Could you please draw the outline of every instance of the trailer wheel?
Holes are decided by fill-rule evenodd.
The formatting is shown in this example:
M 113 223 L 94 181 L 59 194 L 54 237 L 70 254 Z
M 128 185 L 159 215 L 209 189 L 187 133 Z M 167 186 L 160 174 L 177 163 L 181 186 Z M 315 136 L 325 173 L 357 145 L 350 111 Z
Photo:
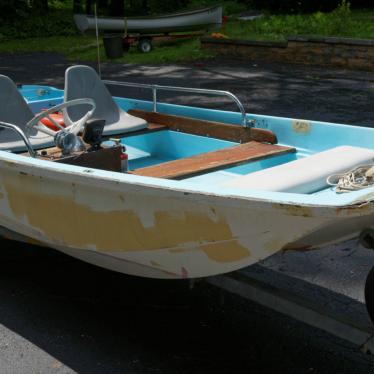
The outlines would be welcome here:
M 137 47 L 140 52 L 145 53 L 149 53 L 152 49 L 152 43 L 151 39 L 145 38 L 141 38 L 138 43 L 138 45 Z
M 365 290 L 365 296 L 366 306 L 370 317 L 373 323 L 374 323 L 374 266 L 369 273 L 366 279 Z

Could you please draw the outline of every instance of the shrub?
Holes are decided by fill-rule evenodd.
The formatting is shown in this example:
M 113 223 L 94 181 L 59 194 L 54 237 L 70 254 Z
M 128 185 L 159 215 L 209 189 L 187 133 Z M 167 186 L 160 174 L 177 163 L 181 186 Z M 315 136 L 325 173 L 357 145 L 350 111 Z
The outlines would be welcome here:
M 219 2 L 223 5 L 224 13 L 225 15 L 229 15 L 236 14 L 240 13 L 248 9 L 248 4 L 245 4 L 245 2 L 241 2 L 229 0 L 230 1 L 223 1 Z M 218 3 L 217 0 L 190 0 L 188 3 L 187 8 L 190 9 L 196 9 L 208 6 L 214 5 Z
M 370 17 L 367 19 L 363 19 L 351 12 L 349 4 L 346 0 L 343 0 L 341 4 L 333 11 L 329 13 L 316 12 L 312 14 L 303 15 L 299 14 L 291 15 L 267 15 L 249 22 L 236 20 L 227 23 L 222 32 L 232 38 L 254 38 L 262 40 L 283 40 L 290 35 L 309 35 L 332 36 L 337 36 L 359 38 L 374 38 L 374 26 Z
M 224 13 L 225 15 L 229 15 L 238 14 L 247 10 L 247 6 L 245 4 L 236 2 L 237 1 L 226 1 L 223 3 L 224 7 Z
M 265 9 L 269 10 L 273 12 L 284 13 L 299 13 L 326 12 L 330 12 L 337 8 L 341 2 L 341 0 L 272 0 L 262 1 L 264 0 L 250 0 L 246 2 L 248 2 L 253 6 L 259 9 Z M 374 6 L 374 2 L 371 0 L 351 0 L 350 3 L 353 8 L 368 8 Z
M 23 18 L 23 17 L 27 16 L 29 9 L 28 4 L 26 0 L 1 0 L 0 3 L 0 21 L 8 21 L 16 18 L 19 17 Z
M 0 25 L 0 34 L 5 38 L 24 38 L 29 37 L 74 35 L 78 33 L 78 31 L 74 23 L 72 12 L 63 10 L 50 10 L 45 16 L 38 15 L 34 15 L 31 17 L 19 17 L 7 22 L 2 22 Z

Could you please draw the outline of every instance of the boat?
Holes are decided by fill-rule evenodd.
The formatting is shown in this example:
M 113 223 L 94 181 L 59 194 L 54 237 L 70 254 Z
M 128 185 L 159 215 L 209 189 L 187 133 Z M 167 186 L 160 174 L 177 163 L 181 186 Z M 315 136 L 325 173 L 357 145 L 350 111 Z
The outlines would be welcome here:
M 131 17 L 97 17 L 97 26 L 99 30 L 118 32 L 122 33 L 126 31 L 133 34 L 162 34 L 175 32 L 192 31 L 201 31 L 219 29 L 222 24 L 222 5 L 216 5 L 200 9 L 163 15 L 153 16 Z M 96 27 L 96 21 L 94 16 L 82 14 L 74 14 L 74 20 L 78 29 L 82 32 L 89 30 L 94 30 Z
M 53 248 L 76 258 L 111 270 L 142 277 L 172 279 L 206 277 L 233 271 L 256 263 L 280 251 L 293 250 L 304 251 L 370 233 L 374 225 L 374 185 L 370 183 L 341 192 L 333 180 L 341 181 L 340 175 L 361 165 L 372 165 L 374 154 L 374 129 L 347 125 L 246 113 L 239 99 L 227 91 L 106 81 L 100 81 L 93 69 L 82 66 L 68 68 L 65 79 L 65 91 L 52 89 L 53 97 L 48 99 L 47 87 L 23 87 L 23 94 L 31 99 L 26 103 L 36 116 L 25 125 L 13 126 L 9 117 L 5 122 L 0 109 L 0 126 L 7 128 L 0 131 L 0 232 L 4 237 Z M 167 91 L 229 97 L 238 107 L 238 112 L 164 103 L 157 101 L 157 91 Z M 27 135 L 30 128 L 41 129 L 40 119 L 55 111 L 55 104 L 71 122 L 67 122 L 67 129 L 57 131 L 52 146 L 33 145 L 34 137 Z M 107 85 L 117 85 L 124 89 L 135 86 L 155 92 L 152 102 L 123 97 L 110 97 Z M 79 118 L 98 108 L 102 111 L 114 103 L 118 114 L 104 121 L 97 118 L 106 116 L 103 111 L 94 121 L 95 115 L 78 126 Z M 24 140 L 24 150 L 12 150 L 10 145 L 4 145 L 4 132 L 12 130 Z M 116 135 L 100 136 L 108 124 L 113 131 L 120 118 L 126 122 Z M 133 129 L 122 112 L 141 120 Z M 53 108 L 39 114 L 41 102 Z M 79 111 L 69 110 L 78 104 L 83 106 Z M 1 93 L 0 101 L 7 100 Z

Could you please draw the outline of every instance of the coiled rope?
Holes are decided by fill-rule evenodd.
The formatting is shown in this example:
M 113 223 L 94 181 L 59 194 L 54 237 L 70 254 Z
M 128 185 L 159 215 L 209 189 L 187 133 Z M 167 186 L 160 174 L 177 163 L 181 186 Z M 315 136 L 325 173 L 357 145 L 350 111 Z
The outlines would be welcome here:
M 337 174 L 332 175 L 327 178 L 326 183 L 332 186 L 336 186 L 336 193 L 344 193 L 359 190 L 374 185 L 374 164 L 370 164 L 368 165 L 364 165 L 358 166 L 345 173 Z

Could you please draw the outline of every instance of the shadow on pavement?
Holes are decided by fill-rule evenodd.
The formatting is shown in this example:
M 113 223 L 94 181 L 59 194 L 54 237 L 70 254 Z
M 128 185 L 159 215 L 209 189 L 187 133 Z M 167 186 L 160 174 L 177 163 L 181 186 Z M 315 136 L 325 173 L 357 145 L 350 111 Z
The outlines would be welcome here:
M 341 341 L 331 343 L 331 337 L 258 306 L 227 294 L 225 306 L 220 303 L 221 293 L 202 282 L 191 292 L 186 281 L 172 281 L 150 280 L 132 277 L 104 270 L 67 257 L 52 250 L 2 240 L 0 260 L 0 323 L 14 334 L 21 336 L 72 370 L 81 373 L 155 373 L 213 373 L 249 372 L 256 367 L 256 373 L 266 372 L 289 373 L 309 373 L 316 368 L 317 372 L 331 372 L 348 373 L 355 368 L 356 373 L 366 373 L 374 362 L 371 358 L 357 353 L 354 348 Z M 30 366 L 30 362 L 24 362 L 25 367 L 35 373 L 39 365 Z M 40 372 L 49 372 L 45 366 L 40 366 Z M 12 349 L 25 349 L 22 345 Z M 33 360 L 38 361 L 37 355 Z

